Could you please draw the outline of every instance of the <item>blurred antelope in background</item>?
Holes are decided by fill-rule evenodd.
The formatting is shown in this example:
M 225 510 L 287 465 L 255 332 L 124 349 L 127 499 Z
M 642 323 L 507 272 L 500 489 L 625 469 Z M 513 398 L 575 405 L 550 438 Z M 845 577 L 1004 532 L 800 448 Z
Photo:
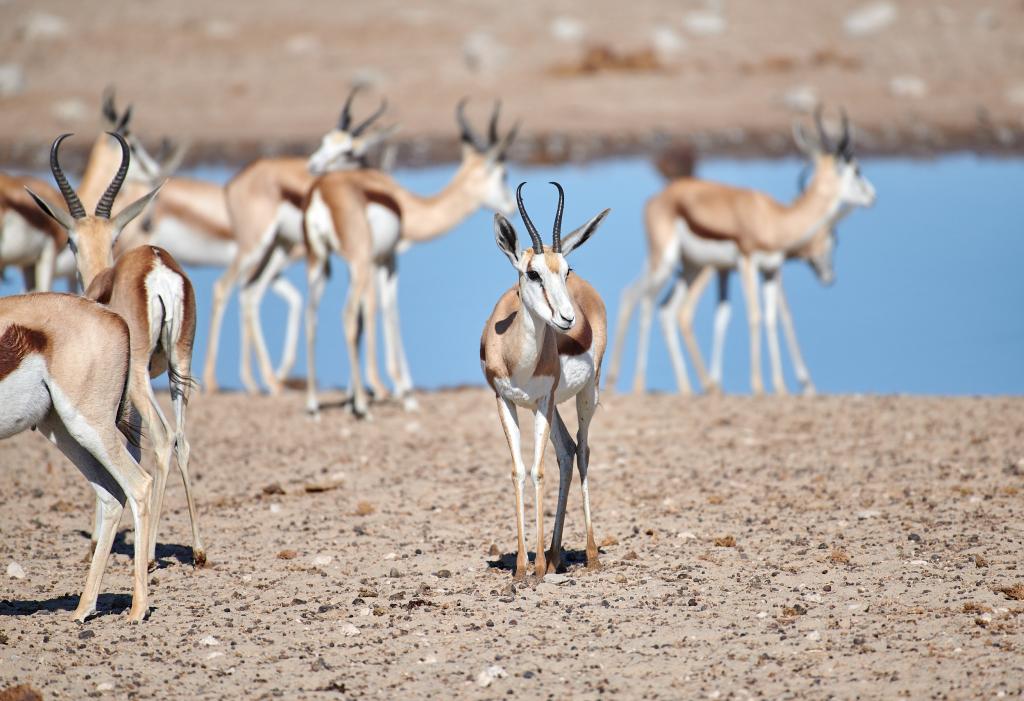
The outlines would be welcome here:
M 73 615 L 74 620 L 83 622 L 95 611 L 101 581 L 126 500 L 131 510 L 135 529 L 134 560 L 134 589 L 129 621 L 141 621 L 148 612 L 146 547 L 150 540 L 152 480 L 129 453 L 118 425 L 127 420 L 128 395 L 136 381 L 130 373 L 130 343 L 128 326 L 120 316 L 96 303 L 73 295 L 48 293 L 0 298 L 0 440 L 37 427 L 79 469 L 93 487 L 97 497 L 96 543 L 84 589 Z M 68 217 L 61 209 L 59 216 Z
M 764 193 L 691 178 L 679 178 L 649 200 L 644 211 L 649 253 L 645 273 L 623 293 L 608 377 L 609 386 L 614 386 L 628 322 L 638 301 L 642 305 L 633 392 L 644 390 L 652 302 L 680 261 L 683 267 L 660 313 L 679 390 L 689 394 L 690 386 L 674 327 L 677 310 L 684 337 L 704 389 L 720 387 L 724 335 L 729 317 L 727 278 L 734 268 L 740 272 L 747 307 L 750 332 L 751 386 L 755 394 L 761 393 L 759 273 L 764 276 L 766 320 L 774 390 L 786 393 L 777 338 L 777 318 L 781 309 L 787 339 L 804 392 L 814 391 L 796 340 L 788 305 L 781 290 L 781 264 L 788 258 L 806 258 L 826 285 L 831 281 L 835 225 L 851 206 L 871 206 L 876 195 L 873 187 L 862 174 L 853 153 L 849 123 L 844 111 L 840 141 L 833 149 L 817 113 L 819 140 L 816 144 L 798 126 L 794 132 L 799 147 L 812 161 L 813 173 L 806 189 L 790 205 L 783 205 Z M 692 333 L 692 319 L 700 295 L 714 270 L 719 272 L 719 302 L 715 317 L 715 340 L 709 378 Z
M 482 206 L 508 213 L 514 207 L 506 182 L 505 157 L 518 129 L 516 125 L 502 137 L 498 137 L 499 104 L 494 105 L 486 142 L 477 135 L 465 117 L 465 99 L 457 105 L 456 116 L 461 131 L 462 155 L 460 166 L 443 190 L 426 198 L 407 191 L 390 176 L 377 170 L 339 171 L 320 176 L 312 186 L 303 208 L 307 258 L 308 297 L 306 314 L 307 366 L 307 411 L 316 416 L 319 411 L 316 383 L 315 344 L 318 306 L 325 286 L 330 255 L 334 253 L 345 259 L 350 271 L 349 291 L 342 317 L 351 377 L 353 412 L 358 416 L 366 416 L 368 404 L 359 364 L 359 341 L 361 326 L 365 326 L 367 380 L 378 399 L 387 393 L 377 371 L 375 277 L 382 309 L 387 369 L 397 397 L 403 399 L 407 409 L 414 409 L 413 384 L 402 341 L 398 311 L 397 255 L 412 245 L 441 237 Z M 318 160 L 320 151 L 311 160 Z
M 353 126 L 351 108 L 358 86 L 349 93 L 336 128 L 326 134 L 319 149 L 312 158 L 288 157 L 262 158 L 250 164 L 229 181 L 225 190 L 235 252 L 224 274 L 215 284 L 210 331 L 203 380 L 207 391 L 217 391 L 216 362 L 221 324 L 228 296 L 237 281 L 241 280 L 242 341 L 240 371 L 243 384 L 250 393 L 258 392 L 259 388 L 252 376 L 250 357 L 254 348 L 264 384 L 272 394 L 278 393 L 295 360 L 302 302 L 301 294 L 280 274 L 288 264 L 297 260 L 303 253 L 302 208 L 305 197 L 317 174 L 325 170 L 361 167 L 368 152 L 390 135 L 394 128 L 367 134 L 367 130 L 386 110 L 386 101 L 362 123 Z M 259 313 L 260 305 L 268 285 L 287 302 L 289 310 L 282 360 L 277 371 L 272 367 L 263 334 Z
M 141 246 L 127 251 L 115 261 L 112 252 L 121 230 L 144 210 L 157 191 L 153 190 L 111 217 L 111 209 L 130 168 L 130 147 L 122 135 L 110 131 L 121 147 L 121 162 L 113 178 L 99 200 L 93 216 L 88 216 L 80 199 L 67 180 L 58 161 L 59 146 L 70 134 L 62 135 L 53 141 L 50 158 L 51 170 L 68 209 L 64 209 L 30 192 L 40 208 L 67 230 L 86 297 L 105 304 L 129 324 L 131 344 L 131 375 L 127 396 L 133 409 L 132 422 L 137 426 L 140 416 L 152 441 L 157 462 L 148 544 L 149 561 L 155 562 L 156 533 L 172 452 L 175 456 L 184 483 L 192 530 L 194 564 L 203 566 L 207 557 L 200 536 L 188 468 L 191 450 L 185 434 L 185 409 L 191 386 L 191 360 L 195 329 L 195 296 L 189 279 L 168 252 L 154 246 Z M 173 432 L 159 405 L 149 380 L 167 371 L 176 423 Z M 97 504 L 97 518 L 102 505 Z
M 514 577 L 525 577 L 529 565 L 525 538 L 523 492 L 526 472 L 521 449 L 517 405 L 534 412 L 534 452 L 531 475 L 535 490 L 536 549 L 534 571 L 539 578 L 561 566 L 561 539 L 574 458 L 580 474 L 587 539 L 586 552 L 588 569 L 599 568 L 599 556 L 592 525 L 589 492 L 589 425 L 598 404 L 601 363 L 607 339 L 605 306 L 599 294 L 570 268 L 565 258 L 588 240 L 610 211 L 606 209 L 562 240 L 560 235 L 565 193 L 557 183 L 559 202 L 554 221 L 551 247 L 545 247 L 522 202 L 522 182 L 517 189 L 518 207 L 533 247 L 522 251 L 514 227 L 500 212 L 494 216 L 495 241 L 517 271 L 518 283 L 500 298 L 483 330 L 480 345 L 480 362 L 488 385 L 494 390 L 500 419 L 512 456 L 517 530 L 517 554 Z M 560 469 L 559 493 L 550 551 L 544 553 L 543 456 L 549 435 L 554 446 Z M 556 407 L 575 396 L 578 419 L 577 442 L 573 441 Z
M 0 273 L 8 266 L 19 268 L 23 274 L 25 292 L 50 291 L 55 276 L 65 279 L 71 292 L 77 288 L 74 256 L 67 247 L 67 234 L 58 224 L 41 213 L 25 189 L 30 188 L 52 199 L 56 199 L 56 192 L 47 183 L 29 176 L 10 176 L 0 173 Z

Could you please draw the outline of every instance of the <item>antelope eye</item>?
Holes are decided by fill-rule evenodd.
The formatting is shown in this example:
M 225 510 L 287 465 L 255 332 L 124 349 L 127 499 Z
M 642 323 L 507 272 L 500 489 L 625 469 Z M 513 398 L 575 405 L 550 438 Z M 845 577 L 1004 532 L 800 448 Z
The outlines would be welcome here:
M 541 282 L 541 276 L 534 270 L 531 269 L 527 271 L 527 277 L 532 281 L 537 282 Z

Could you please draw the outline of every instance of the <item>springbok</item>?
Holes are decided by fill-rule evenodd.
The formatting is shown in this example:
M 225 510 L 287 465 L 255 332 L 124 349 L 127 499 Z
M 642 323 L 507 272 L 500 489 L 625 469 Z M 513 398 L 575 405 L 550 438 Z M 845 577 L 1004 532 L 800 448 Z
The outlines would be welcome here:
M 384 113 L 386 101 L 365 121 L 353 126 L 351 108 L 358 85 L 346 99 L 336 128 L 324 136 L 318 154 L 329 149 L 330 157 L 308 159 L 292 157 L 261 158 L 249 165 L 227 183 L 225 193 L 236 251 L 230 265 L 214 285 L 213 306 L 203 380 L 206 391 L 217 391 L 216 364 L 221 326 L 227 298 L 237 281 L 241 280 L 242 335 L 240 372 L 243 385 L 251 394 L 260 391 L 251 372 L 250 355 L 255 351 L 264 384 L 272 394 L 278 393 L 295 360 L 302 302 L 300 293 L 279 273 L 302 255 L 303 243 L 301 206 L 316 176 L 312 171 L 322 168 L 333 169 L 361 167 L 368 152 L 393 132 L 393 127 L 366 134 L 368 127 Z M 264 339 L 259 313 L 260 304 L 267 288 L 270 284 L 289 305 L 283 356 L 278 370 L 273 369 Z
M 726 280 L 730 270 L 739 269 L 747 306 L 750 331 L 751 385 L 754 394 L 761 394 L 760 327 L 761 321 L 757 275 L 760 271 L 765 277 L 765 302 L 774 389 L 785 393 L 778 350 L 776 319 L 780 308 L 793 355 L 803 365 L 796 343 L 788 308 L 780 290 L 779 268 L 788 257 L 804 257 L 815 267 L 831 261 L 834 226 L 847 207 L 872 205 L 875 197 L 874 188 L 862 174 L 853 152 L 848 119 L 843 111 L 843 133 L 835 149 L 831 147 L 818 113 L 819 144 L 813 146 L 799 126 L 794 131 L 799 145 L 812 158 L 813 174 L 806 189 L 789 205 L 782 204 L 763 193 L 690 178 L 677 179 L 647 202 L 645 216 L 649 255 L 644 275 L 623 292 L 608 376 L 609 387 L 615 383 L 628 321 L 637 302 L 642 304 L 633 392 L 643 392 L 651 314 L 654 300 L 681 259 L 684 270 L 662 310 L 662 328 L 673 328 L 667 336 L 677 382 L 682 393 L 689 392 L 689 383 L 673 326 L 674 313 L 687 300 L 680 312 L 690 353 L 696 348 L 690 325 L 696 302 L 712 270 L 720 270 L 720 300 L 715 322 L 715 338 L 722 339 L 729 315 Z M 693 356 L 702 384 L 709 388 L 721 378 L 721 339 L 713 353 L 710 379 L 697 352 Z M 697 294 L 686 294 L 691 284 Z M 805 390 L 811 386 L 806 375 Z
M 67 247 L 67 236 L 63 229 L 41 213 L 24 189 L 30 187 L 51 197 L 57 194 L 49 185 L 38 179 L 27 176 L 11 176 L 0 173 L 0 272 L 7 266 L 21 268 L 26 292 L 51 290 L 54 277 L 66 278 L 70 290 L 75 290 L 75 266 L 73 254 Z
M 306 316 L 307 368 L 307 411 L 317 417 L 319 410 L 316 385 L 315 344 L 318 306 L 325 287 L 331 253 L 336 253 L 346 261 L 350 273 L 349 290 L 342 316 L 350 366 L 353 410 L 357 416 L 366 416 L 368 405 L 359 362 L 359 339 L 361 326 L 365 325 L 367 379 L 378 399 L 387 393 L 377 371 L 375 277 L 382 307 L 387 368 L 398 398 L 403 400 L 407 409 L 414 409 L 413 385 L 401 338 L 397 301 L 398 292 L 397 255 L 412 245 L 442 236 L 482 206 L 510 214 L 514 205 L 506 181 L 505 157 L 517 130 L 517 125 L 500 138 L 498 132 L 499 104 L 492 113 L 487 142 L 481 141 L 464 116 L 465 99 L 457 106 L 456 115 L 461 130 L 462 162 L 450 182 L 437 194 L 425 197 L 408 192 L 390 176 L 377 170 L 339 171 L 320 176 L 310 190 L 303 209 L 306 242 L 308 293 Z
M 126 252 L 115 263 L 112 253 L 115 242 L 122 229 L 144 209 L 158 191 L 153 190 L 124 208 L 111 219 L 111 208 L 129 170 L 130 150 L 125 138 L 116 132 L 108 132 L 121 144 L 122 156 L 120 166 L 96 207 L 94 216 L 88 216 L 78 196 L 67 181 L 59 163 L 59 145 L 71 134 L 64 134 L 53 141 L 50 158 L 51 170 L 69 210 L 64 210 L 30 191 L 39 206 L 67 231 L 76 259 L 85 295 L 106 305 L 126 321 L 130 330 L 132 380 L 127 395 L 134 410 L 133 422 L 141 416 L 153 443 L 157 462 L 148 546 L 149 560 L 155 563 L 156 534 L 171 457 L 174 453 L 184 483 L 192 530 L 194 565 L 201 568 L 207 559 L 200 536 L 188 470 L 190 447 L 185 434 L 185 407 L 191 388 L 190 368 L 195 329 L 195 297 L 190 281 L 172 256 L 162 249 L 152 246 L 141 246 Z M 149 380 L 167 371 L 176 424 L 173 432 L 158 404 Z
M 601 364 L 607 338 L 605 306 L 599 294 L 570 268 L 565 258 L 593 235 L 610 210 L 606 209 L 562 240 L 560 234 L 564 200 L 562 187 L 554 182 L 560 198 L 554 220 L 552 246 L 545 247 L 522 202 L 522 182 L 516 190 L 520 214 L 532 241 L 532 249 L 521 250 L 515 229 L 500 212 L 493 217 L 496 242 L 518 273 L 518 284 L 502 295 L 484 328 L 480 345 L 481 366 L 488 385 L 494 390 L 500 419 L 512 456 L 517 530 L 517 555 L 514 577 L 525 577 L 529 565 L 525 540 L 523 494 L 525 470 L 521 449 L 517 407 L 521 406 L 534 412 L 534 454 L 531 475 L 535 489 L 536 545 L 534 573 L 538 578 L 560 567 L 562 533 L 574 456 L 580 474 L 587 539 L 587 568 L 599 568 L 598 549 L 594 539 L 589 496 L 588 470 L 590 454 L 588 440 L 590 422 L 598 405 Z M 549 434 L 555 449 L 560 471 L 559 492 L 550 552 L 544 554 L 543 463 L 544 451 Z M 574 444 L 556 406 L 575 396 L 579 431 Z
M 127 451 L 118 424 L 126 419 L 128 394 L 134 382 L 130 373 L 130 331 L 122 318 L 94 302 L 68 294 L 41 293 L 0 298 L 0 439 L 8 438 L 30 428 L 38 428 L 80 470 L 95 490 L 98 504 L 97 539 L 83 593 L 72 617 L 82 623 L 95 611 L 100 585 L 125 501 L 130 505 L 135 527 L 134 566 L 134 589 L 129 621 L 141 621 L 148 612 L 146 545 L 149 539 L 152 480 Z

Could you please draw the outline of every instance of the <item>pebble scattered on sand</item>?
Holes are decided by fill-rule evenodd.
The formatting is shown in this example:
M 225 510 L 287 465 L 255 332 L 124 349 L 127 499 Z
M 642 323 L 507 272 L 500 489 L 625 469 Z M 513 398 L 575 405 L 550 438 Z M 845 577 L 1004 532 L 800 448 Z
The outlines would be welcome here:
M 488 687 L 497 679 L 507 677 L 507 673 L 501 666 L 493 665 L 484 669 L 477 675 L 476 682 L 481 687 Z
M 24 579 L 26 575 L 24 570 L 21 565 L 16 562 L 11 562 L 8 566 L 6 571 L 8 576 L 17 579 Z
M 206 646 L 215 646 L 220 645 L 220 641 L 212 635 L 208 635 L 200 640 L 199 644 Z
M 360 633 L 359 629 L 354 625 L 348 622 L 341 624 L 340 629 L 343 635 L 347 637 L 351 637 L 359 635 Z
M 896 20 L 897 10 L 894 4 L 890 2 L 874 2 L 861 7 L 846 16 L 843 23 L 845 32 L 851 36 L 867 36 L 877 34 L 889 26 Z

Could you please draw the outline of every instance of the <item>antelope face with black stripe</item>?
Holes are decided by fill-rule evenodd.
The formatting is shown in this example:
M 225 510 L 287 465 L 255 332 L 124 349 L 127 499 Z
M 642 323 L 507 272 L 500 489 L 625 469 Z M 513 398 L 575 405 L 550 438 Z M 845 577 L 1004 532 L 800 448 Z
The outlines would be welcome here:
M 387 106 L 387 101 L 383 99 L 378 109 L 365 120 L 356 125 L 352 125 L 351 108 L 353 100 L 360 88 L 356 86 L 351 91 L 344 105 L 336 127 L 323 136 L 320 147 L 308 159 L 308 170 L 316 176 L 334 170 L 355 168 L 365 166 L 365 159 L 369 151 L 395 131 L 396 127 L 388 127 L 369 135 L 365 133 L 368 127 L 383 114 Z
M 516 194 L 521 214 L 532 241 L 532 247 L 520 252 L 517 233 L 511 223 L 501 214 L 496 214 L 494 219 L 496 241 L 499 247 L 519 273 L 519 295 L 522 306 L 535 317 L 562 333 L 570 332 L 576 324 L 577 316 L 572 297 L 567 287 L 567 279 L 573 272 L 565 258 L 591 236 L 608 211 L 602 212 L 562 242 L 560 232 L 563 204 L 563 192 L 560 185 L 553 183 L 559 191 L 559 205 L 556 214 L 552 246 L 544 246 L 523 205 L 521 191 L 525 183 L 520 183 Z

